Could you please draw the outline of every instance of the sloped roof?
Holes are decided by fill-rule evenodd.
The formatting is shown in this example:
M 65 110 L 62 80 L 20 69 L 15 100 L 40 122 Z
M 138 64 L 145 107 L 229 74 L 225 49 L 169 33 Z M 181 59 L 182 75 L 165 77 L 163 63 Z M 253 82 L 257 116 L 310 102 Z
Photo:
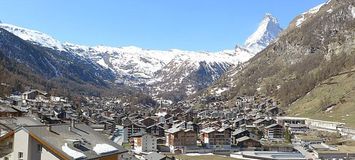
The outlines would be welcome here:
M 272 128 L 277 126 L 281 126 L 282 127 L 281 125 L 277 124 L 272 124 L 264 128 L 267 129 Z
M 74 128 L 69 129 L 70 124 L 61 124 L 59 125 L 51 125 L 51 129 L 49 131 L 49 127 L 45 125 L 33 126 L 28 126 L 21 128 L 28 132 L 30 135 L 32 137 L 38 141 L 45 147 L 49 147 L 62 155 L 69 159 L 75 159 L 70 155 L 63 151 L 63 146 L 67 146 L 72 150 L 82 153 L 86 156 L 87 159 L 95 159 L 101 157 L 105 157 L 105 156 L 127 152 L 123 147 L 116 144 L 107 138 L 101 135 L 88 126 L 84 124 L 76 124 Z M 73 144 L 74 140 L 76 142 L 81 142 L 81 147 L 79 148 L 74 147 Z M 106 150 L 100 146 L 108 146 L 106 152 L 101 152 L 102 150 Z M 96 152 L 100 149 L 100 153 Z

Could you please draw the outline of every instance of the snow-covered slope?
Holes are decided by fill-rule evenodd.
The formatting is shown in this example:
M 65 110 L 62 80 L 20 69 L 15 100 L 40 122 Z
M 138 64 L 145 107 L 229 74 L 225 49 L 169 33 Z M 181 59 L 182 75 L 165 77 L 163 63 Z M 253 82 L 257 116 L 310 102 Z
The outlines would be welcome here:
M 305 12 L 304 12 L 295 18 L 296 19 L 292 21 L 290 26 L 296 27 L 299 28 L 307 21 L 308 21 L 313 18 L 312 17 L 316 15 L 322 7 L 330 3 L 332 1 L 330 0 L 326 1 L 328 2 L 322 3 L 312 8 Z M 334 9 L 330 8 L 327 11 L 327 13 L 331 13 L 333 10 Z M 330 7 L 331 7 L 332 6 L 327 6 Z
M 233 66 L 242 63 L 251 58 L 253 54 L 246 50 L 238 47 L 234 50 L 227 50 L 216 53 L 196 53 L 192 55 L 188 55 L 182 54 L 177 56 L 172 60 L 165 66 L 160 70 L 155 73 L 155 76 L 151 83 L 147 83 L 152 86 L 152 96 L 162 97 L 165 99 L 169 99 L 179 100 L 198 91 L 207 87 L 219 78 L 223 74 Z
M 170 61 L 179 62 L 189 61 L 192 64 L 197 65 L 201 62 L 214 63 L 222 63 L 235 64 L 244 62 L 251 58 L 254 54 L 244 49 L 232 50 L 226 50 L 213 53 L 189 51 L 186 51 L 175 49 L 165 51 L 159 50 L 151 50 L 139 48 L 134 46 L 114 48 L 114 47 L 101 46 L 91 47 L 77 45 L 67 43 L 63 44 L 65 49 L 91 59 L 101 65 L 112 70 L 122 77 L 118 77 L 121 81 L 118 82 L 133 84 L 139 84 L 148 82 L 152 82 L 161 78 L 156 76 L 153 74 L 164 68 Z
M 267 13 L 259 25 L 257 29 L 252 35 L 248 37 L 245 43 L 245 48 L 246 48 L 251 51 L 251 52 L 256 53 L 267 47 L 279 34 L 282 30 L 277 19 L 271 15 L 272 14 Z
M 147 86 L 156 96 L 162 92 L 168 92 L 175 91 L 180 92 L 184 90 L 185 94 L 188 95 L 206 87 L 219 78 L 219 77 L 233 66 L 245 62 L 254 56 L 258 52 L 266 47 L 278 34 L 281 30 L 276 19 L 269 14 L 267 14 L 254 34 L 250 36 L 243 47 L 238 46 L 234 49 L 230 49 L 217 52 L 208 52 L 186 51 L 176 49 L 164 50 L 166 51 L 145 49 L 133 46 L 123 47 L 95 46 L 86 46 L 69 43 L 62 43 L 48 35 L 40 32 L 8 24 L 0 23 L 0 28 L 3 28 L 21 38 L 34 44 L 53 49 L 70 53 L 74 53 L 86 59 L 93 61 L 95 65 L 99 65 L 116 73 L 116 83 L 124 84 L 132 86 Z
M 2 28 L 10 32 L 24 40 L 29 41 L 33 43 L 44 47 L 51 48 L 57 50 L 64 51 L 64 50 L 60 42 L 57 40 L 48 35 L 41 32 L 24 28 L 16 26 L 9 24 L 1 23 L 1 20 L 0 23 L 0 28 Z

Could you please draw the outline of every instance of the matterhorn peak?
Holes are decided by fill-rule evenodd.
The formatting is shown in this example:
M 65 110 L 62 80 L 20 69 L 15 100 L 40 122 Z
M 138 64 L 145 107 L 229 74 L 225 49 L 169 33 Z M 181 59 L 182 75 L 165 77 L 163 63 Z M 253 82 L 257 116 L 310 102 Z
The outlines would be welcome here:
M 271 13 L 266 13 L 263 19 L 260 23 L 257 29 L 252 35 L 248 37 L 245 43 L 245 47 L 249 50 L 254 53 L 257 53 L 268 46 L 278 35 L 282 30 L 277 19 L 278 18 L 273 17 Z
M 274 24 L 278 24 L 278 22 L 277 18 L 273 17 L 271 13 L 265 13 L 264 17 L 262 21 L 271 22 Z

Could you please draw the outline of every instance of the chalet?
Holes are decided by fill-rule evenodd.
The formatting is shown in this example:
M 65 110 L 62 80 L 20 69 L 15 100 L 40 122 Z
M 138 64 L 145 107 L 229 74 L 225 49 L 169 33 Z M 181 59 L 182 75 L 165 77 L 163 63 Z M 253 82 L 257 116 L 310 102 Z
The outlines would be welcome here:
M 13 150 L 14 134 L 16 129 L 21 126 L 28 125 L 43 125 L 41 122 L 36 119 L 28 117 L 1 117 L 0 120 L 0 160 L 1 158 L 8 159 L 13 159 L 11 158 Z
M 296 143 L 299 144 L 303 146 L 308 146 L 314 144 L 320 144 L 324 142 L 324 141 L 321 137 L 309 135 L 304 135 L 300 134 L 302 135 L 295 135 L 295 137 L 293 141 L 295 141 L 292 143 Z
M 283 138 L 284 134 L 284 127 L 278 124 L 274 124 L 267 126 L 264 130 L 264 134 L 265 138 L 270 139 L 278 139 Z
M 146 152 L 156 152 L 157 150 L 157 138 L 153 135 L 145 133 L 137 133 L 139 134 L 132 135 L 134 151 L 137 153 Z
M 257 140 L 251 138 L 247 136 L 246 136 L 236 139 L 236 144 L 235 144 L 237 147 L 249 149 L 256 149 L 261 147 L 262 146 L 260 142 Z
M 48 93 L 44 92 L 45 91 L 35 90 L 29 90 L 31 91 L 27 91 L 22 94 L 22 99 L 25 100 L 35 100 L 36 98 L 40 98 L 44 99 L 43 98 L 48 96 Z
M 267 118 L 262 118 L 264 119 L 259 119 L 253 122 L 253 125 L 259 128 L 259 127 L 263 127 L 268 126 L 272 124 L 275 124 L 276 122 L 275 120 Z
M 276 119 L 277 123 L 284 126 L 286 124 L 306 124 L 306 122 L 307 118 L 297 117 L 277 117 Z
M 253 125 L 253 122 L 256 120 L 253 118 L 249 117 L 245 119 L 245 124 L 248 125 Z
M 12 128 L 5 126 L 7 125 L 0 124 L 0 159 L 4 158 L 5 159 L 10 159 L 12 151 L 13 139 L 14 132 Z
M 243 118 L 238 118 L 232 121 L 232 125 L 234 128 L 238 128 L 242 125 L 246 123 L 246 120 Z
M 173 115 L 175 115 L 180 114 L 184 112 L 181 108 L 174 108 L 176 109 L 172 109 L 170 113 Z
M 211 128 L 206 128 L 200 131 L 201 132 L 200 137 L 202 143 L 208 148 L 212 148 L 227 149 L 231 147 L 231 134 L 232 130 L 229 128 L 223 128 L 217 129 L 213 128 L 209 127 Z
M 22 115 L 22 112 L 9 105 L 5 104 L 0 104 L 0 117 L 18 117 Z
M 160 153 L 153 152 L 151 153 L 150 153 L 144 156 L 144 159 L 147 160 L 173 160 L 173 158 L 168 157 L 165 155 L 160 154 Z
M 288 130 L 289 130 L 291 134 L 304 134 L 308 132 L 309 131 L 309 127 L 307 125 L 303 124 L 289 124 L 287 125 L 286 126 Z
M 231 136 L 232 136 L 232 144 L 236 144 L 237 142 L 236 140 L 240 138 L 245 136 L 250 137 L 250 131 L 243 129 L 238 129 L 234 131 Z
M 140 123 L 146 126 L 150 126 L 154 125 L 157 121 L 154 119 L 150 117 L 146 117 L 148 118 L 145 118 L 141 120 L 140 119 Z
M 322 144 L 311 144 L 310 147 L 313 151 L 316 158 L 319 159 L 355 159 L 355 146 L 341 145 L 330 146 L 324 143 L 320 143 Z
M 266 114 L 268 114 L 270 116 L 275 116 L 279 115 L 280 111 L 281 112 L 279 108 L 275 106 L 274 107 L 268 108 L 266 110 Z
M 128 138 L 132 137 L 130 136 L 137 133 L 141 133 L 145 132 L 146 125 L 145 127 L 143 124 L 139 123 L 131 122 L 133 123 L 124 125 L 124 129 L 125 131 L 123 132 L 127 133 L 127 138 Z
M 193 148 L 197 146 L 197 133 L 190 129 L 172 128 L 170 128 L 170 129 L 165 132 L 167 132 L 166 137 L 166 147 L 167 145 L 170 149 L 170 152 L 175 153 L 184 153 L 187 149 L 192 147 Z
M 114 160 L 121 159 L 121 154 L 127 152 L 125 149 L 109 140 L 97 133 L 88 126 L 83 124 L 73 124 L 50 125 L 30 126 L 22 127 L 16 130 L 14 134 L 13 150 L 12 157 L 16 159 L 56 160 L 62 159 L 66 160 L 75 159 L 89 159 Z
M 153 125 L 146 127 L 146 132 L 158 137 L 164 137 L 165 135 L 165 133 L 164 135 L 165 131 L 162 125 L 157 124 L 153 124 Z
M 198 133 L 199 129 L 199 126 L 196 124 L 190 121 L 189 122 L 183 121 L 182 122 L 174 124 L 172 127 L 177 128 L 187 129 L 191 129 L 197 133 Z

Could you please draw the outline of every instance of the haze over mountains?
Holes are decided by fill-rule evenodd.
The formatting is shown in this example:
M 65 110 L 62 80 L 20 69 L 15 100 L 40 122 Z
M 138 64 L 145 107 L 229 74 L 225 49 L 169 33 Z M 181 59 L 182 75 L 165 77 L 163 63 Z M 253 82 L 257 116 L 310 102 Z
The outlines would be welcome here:
M 282 30 L 279 25 L 277 19 L 270 14 L 266 14 L 255 33 L 250 36 L 243 46 L 237 46 L 233 49 L 229 49 L 213 53 L 206 52 L 186 51 L 175 49 L 165 51 L 145 49 L 133 46 L 123 47 L 95 46 L 85 46 L 69 43 L 62 43 L 49 35 L 41 32 L 20 27 L 8 24 L 1 23 L 0 27 L 14 34 L 23 40 L 27 41 L 36 46 L 42 47 L 47 50 L 51 50 L 56 53 L 75 56 L 83 61 L 88 61 L 100 72 L 104 72 L 99 70 L 106 70 L 107 74 L 113 73 L 114 79 L 114 84 L 124 85 L 134 87 L 149 92 L 153 97 L 171 100 L 176 102 L 185 98 L 189 95 L 194 93 L 207 87 L 220 77 L 224 73 L 231 68 L 248 60 L 274 40 Z M 82 63 L 78 59 L 77 64 Z M 111 77 L 104 80 L 112 80 Z M 92 73 L 96 75 L 101 73 Z

